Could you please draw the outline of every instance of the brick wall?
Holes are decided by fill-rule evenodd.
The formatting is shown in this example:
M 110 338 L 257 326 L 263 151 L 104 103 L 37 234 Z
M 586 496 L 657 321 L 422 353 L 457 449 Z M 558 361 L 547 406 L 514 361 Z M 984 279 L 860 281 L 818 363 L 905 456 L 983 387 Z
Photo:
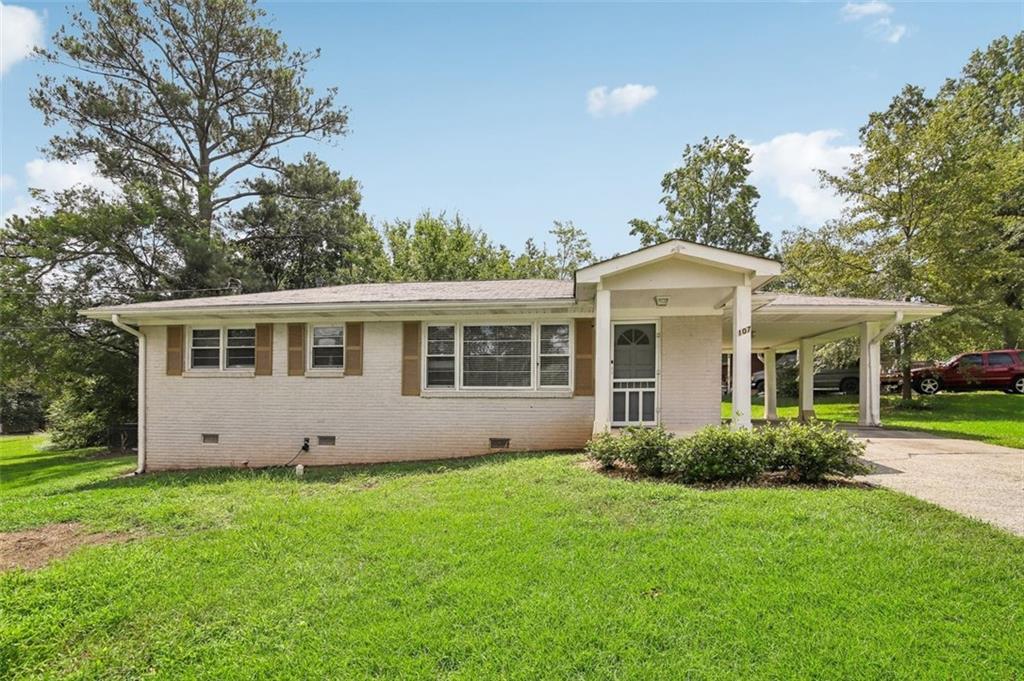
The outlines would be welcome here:
M 680 317 L 662 317 L 661 328 L 661 360 L 660 393 L 661 421 L 667 429 L 680 432 L 691 432 L 703 426 L 721 423 L 721 382 L 720 369 L 722 346 L 722 318 L 714 316 Z

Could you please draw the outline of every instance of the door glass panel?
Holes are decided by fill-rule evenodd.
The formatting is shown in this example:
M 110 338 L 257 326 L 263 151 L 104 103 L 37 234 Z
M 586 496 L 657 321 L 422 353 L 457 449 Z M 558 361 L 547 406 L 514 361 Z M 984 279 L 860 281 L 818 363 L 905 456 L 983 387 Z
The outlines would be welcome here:
M 625 402 L 626 394 L 622 392 L 615 392 L 613 395 L 613 401 L 612 420 L 615 422 L 625 422 Z
M 631 391 L 627 393 L 629 397 L 628 408 L 629 418 L 627 419 L 631 422 L 635 422 L 639 421 L 639 397 L 640 393 L 636 391 Z
M 642 420 L 646 422 L 654 421 L 654 411 L 655 393 L 652 391 L 644 391 L 642 394 L 643 399 L 642 410 Z
M 615 379 L 643 378 L 653 378 L 655 374 L 655 324 L 639 324 L 635 325 L 615 325 L 614 370 L 613 374 Z

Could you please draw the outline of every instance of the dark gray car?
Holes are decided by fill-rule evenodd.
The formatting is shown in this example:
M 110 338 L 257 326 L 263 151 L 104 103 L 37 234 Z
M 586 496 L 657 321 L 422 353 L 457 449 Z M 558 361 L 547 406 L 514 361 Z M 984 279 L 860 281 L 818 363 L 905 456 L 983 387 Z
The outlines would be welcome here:
M 859 364 L 855 363 L 851 366 L 846 368 L 830 369 L 824 369 L 814 373 L 814 390 L 821 392 L 837 392 L 851 394 L 859 393 Z M 764 391 L 764 370 L 752 373 L 752 389 L 756 394 Z M 796 366 L 796 357 L 792 354 L 781 356 L 777 361 L 777 369 L 792 368 Z

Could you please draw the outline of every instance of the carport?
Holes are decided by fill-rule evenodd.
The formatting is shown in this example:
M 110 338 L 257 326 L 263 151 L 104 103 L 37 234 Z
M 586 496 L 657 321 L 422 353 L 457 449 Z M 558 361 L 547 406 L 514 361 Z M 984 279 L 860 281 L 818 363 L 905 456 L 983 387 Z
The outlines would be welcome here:
M 880 407 L 881 371 L 880 342 L 899 325 L 928 319 L 949 311 L 949 307 L 927 303 L 773 293 L 753 293 L 750 298 L 749 350 L 764 355 L 765 420 L 778 420 L 776 356 L 780 353 L 798 351 L 799 413 L 801 419 L 811 419 L 814 414 L 813 372 L 815 347 L 846 338 L 858 338 L 860 349 L 859 378 L 859 424 L 865 426 L 881 426 Z M 735 322 L 737 315 L 731 300 L 723 304 L 723 350 L 729 354 L 735 351 L 743 324 Z M 750 384 L 750 362 L 733 361 L 733 385 Z

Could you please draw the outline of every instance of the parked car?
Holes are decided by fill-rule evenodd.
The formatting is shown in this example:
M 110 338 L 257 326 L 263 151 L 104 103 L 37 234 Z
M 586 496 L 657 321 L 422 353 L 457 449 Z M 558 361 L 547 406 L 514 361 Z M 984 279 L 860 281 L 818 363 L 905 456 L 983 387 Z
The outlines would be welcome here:
M 859 364 L 856 362 L 849 367 L 843 368 L 822 369 L 814 374 L 814 390 L 821 392 L 837 392 L 855 394 L 859 392 Z M 755 394 L 763 392 L 764 388 L 764 371 L 753 372 L 751 387 Z M 778 358 L 776 365 L 777 369 L 796 367 L 796 355 L 788 354 Z
M 941 391 L 962 392 L 985 390 L 997 390 L 1024 395 L 1024 351 L 1015 349 L 1000 350 L 968 353 L 955 356 L 948 361 L 934 366 L 912 369 L 911 373 L 913 389 L 920 394 L 931 395 Z

